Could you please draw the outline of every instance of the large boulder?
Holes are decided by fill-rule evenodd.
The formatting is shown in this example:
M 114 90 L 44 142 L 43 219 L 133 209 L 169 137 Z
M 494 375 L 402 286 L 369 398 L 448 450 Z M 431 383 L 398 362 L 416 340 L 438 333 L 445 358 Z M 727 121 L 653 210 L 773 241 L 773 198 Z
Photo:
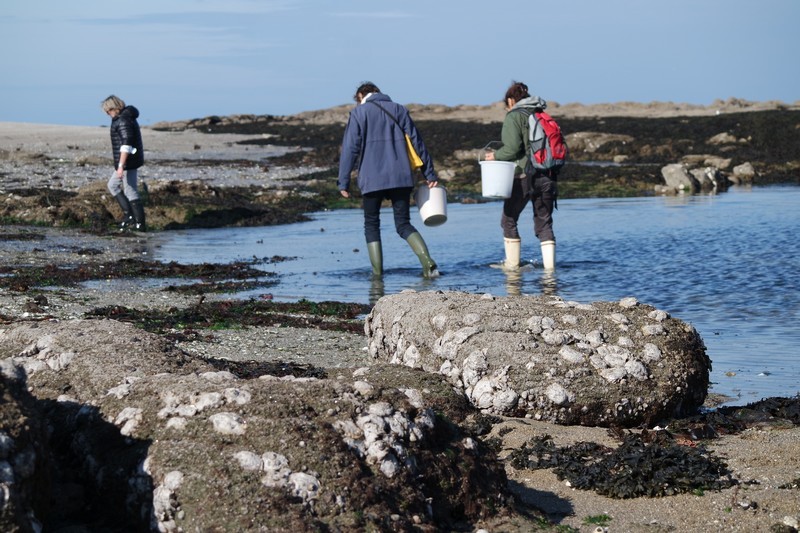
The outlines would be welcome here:
M 732 181 L 737 184 L 747 184 L 752 183 L 756 173 L 754 166 L 750 162 L 746 162 L 736 166 L 733 169 Z
M 365 330 L 369 338 L 369 353 L 377 360 L 442 374 L 463 391 L 473 405 L 488 413 L 526 417 L 558 423 L 597 426 L 636 426 L 690 413 L 704 403 L 709 382 L 710 363 L 702 340 L 693 326 L 629 297 L 618 302 L 575 303 L 552 297 L 522 296 L 499 297 L 455 292 L 404 292 L 380 298 L 366 319 Z
M 701 191 L 707 192 L 711 191 L 720 192 L 727 190 L 730 182 L 726 176 L 722 174 L 718 168 L 711 166 L 706 167 L 690 169 L 691 174 L 699 185 Z
M 50 429 L 49 438 L 38 439 L 49 447 L 57 480 L 52 494 L 42 489 L 42 495 L 61 499 L 53 514 L 39 517 L 48 531 L 82 523 L 106 530 L 134 531 L 265 530 L 273 531 L 454 530 L 457 524 L 473 523 L 507 509 L 507 477 L 495 455 L 465 427 L 476 410 L 440 376 L 393 365 L 331 370 L 332 376 L 275 375 L 240 372 L 243 377 L 188 356 L 158 336 L 113 320 L 75 320 L 16 325 L 0 331 L 0 363 L 5 372 L 29 389 Z M 15 520 L 34 511 L 22 497 L 13 514 Z M 15 449 L 28 449 L 33 439 L 16 437 Z
M 664 192 L 669 192 L 673 194 L 681 192 L 692 193 L 696 192 L 700 190 L 700 185 L 695 178 L 683 164 L 675 163 L 662 167 L 661 172 L 665 181 Z

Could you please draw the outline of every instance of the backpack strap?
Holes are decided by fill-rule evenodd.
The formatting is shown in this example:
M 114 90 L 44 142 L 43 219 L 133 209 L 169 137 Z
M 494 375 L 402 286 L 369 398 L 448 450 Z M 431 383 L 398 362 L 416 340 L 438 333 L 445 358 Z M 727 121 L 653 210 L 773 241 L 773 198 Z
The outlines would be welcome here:
M 405 135 L 405 132 L 396 117 L 385 108 L 376 102 L 374 101 L 368 100 L 367 103 L 371 103 L 375 105 L 385 112 L 400 129 Z
M 529 141 L 533 140 L 532 138 L 531 123 L 539 124 L 539 120 L 536 116 L 537 113 L 544 111 L 540 108 L 535 108 L 534 110 L 530 110 L 530 108 L 518 108 L 511 111 L 514 112 L 518 112 L 524 115 L 528 119 L 525 121 L 528 129 L 528 137 Z

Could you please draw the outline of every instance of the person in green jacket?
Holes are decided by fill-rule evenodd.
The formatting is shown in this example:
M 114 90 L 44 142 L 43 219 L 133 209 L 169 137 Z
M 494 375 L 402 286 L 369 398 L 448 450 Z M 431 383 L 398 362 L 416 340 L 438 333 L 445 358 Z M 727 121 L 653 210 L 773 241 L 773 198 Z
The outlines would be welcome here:
M 555 267 L 555 236 L 553 230 L 553 213 L 557 191 L 556 176 L 537 171 L 530 177 L 525 174 L 526 163 L 529 157 L 528 117 L 532 113 L 544 110 L 547 105 L 545 100 L 529 94 L 527 85 L 520 82 L 513 82 L 504 96 L 507 113 L 503 123 L 501 134 L 502 147 L 495 151 L 486 153 L 486 160 L 510 161 L 516 163 L 515 176 L 512 189 L 511 197 L 504 201 L 501 222 L 504 239 L 505 255 L 504 267 L 508 270 L 519 270 L 521 253 L 521 240 L 518 229 L 518 218 L 528 203 L 532 200 L 533 210 L 534 232 L 540 242 L 544 269 L 552 271 Z

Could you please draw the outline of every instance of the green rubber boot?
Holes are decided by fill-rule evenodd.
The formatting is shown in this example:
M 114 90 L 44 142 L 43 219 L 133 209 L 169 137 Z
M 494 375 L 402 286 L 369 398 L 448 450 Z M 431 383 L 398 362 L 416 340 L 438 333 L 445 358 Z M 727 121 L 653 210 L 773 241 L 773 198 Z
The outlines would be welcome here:
M 367 243 L 369 256 L 374 276 L 381 276 L 383 273 L 383 265 L 382 245 L 381 240 Z
M 431 258 L 423 238 L 417 231 L 408 236 L 406 240 L 418 258 L 423 268 L 423 276 L 427 278 L 437 277 L 439 274 L 436 263 Z

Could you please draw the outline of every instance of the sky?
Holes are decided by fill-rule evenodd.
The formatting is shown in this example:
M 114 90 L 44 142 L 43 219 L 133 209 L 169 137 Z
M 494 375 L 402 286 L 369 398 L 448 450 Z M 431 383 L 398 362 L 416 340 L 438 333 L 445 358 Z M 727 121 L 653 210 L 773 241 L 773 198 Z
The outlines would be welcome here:
M 99 105 L 111 93 L 140 109 L 140 124 L 244 113 L 286 115 L 351 103 L 358 84 L 371 80 L 395 101 L 405 104 L 485 105 L 501 100 L 511 81 L 525 81 L 532 93 L 559 104 L 666 101 L 707 105 L 717 99 L 776 100 L 792 104 L 800 99 L 800 0 L 500 0 L 414 0 L 369 2 L 346 0 L 75 0 L 2 0 L 0 8 L 0 121 L 97 126 L 108 122 Z

